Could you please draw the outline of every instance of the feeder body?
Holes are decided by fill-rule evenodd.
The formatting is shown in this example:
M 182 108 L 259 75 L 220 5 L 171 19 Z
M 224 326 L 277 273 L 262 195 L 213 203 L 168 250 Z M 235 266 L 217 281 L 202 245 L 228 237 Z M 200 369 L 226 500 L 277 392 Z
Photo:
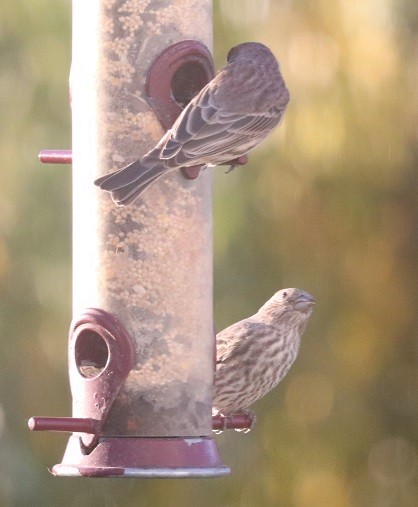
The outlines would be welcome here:
M 196 180 L 188 180 L 178 171 L 171 172 L 149 187 L 133 205 L 117 207 L 108 194 L 96 188 L 92 182 L 98 177 L 121 168 L 139 158 L 154 147 L 164 132 L 145 96 L 145 79 L 150 65 L 165 48 L 180 40 L 195 39 L 212 48 L 211 0 L 150 1 L 73 0 L 73 59 L 71 77 L 73 126 L 73 309 L 75 317 L 88 307 L 103 309 L 119 318 L 134 341 L 135 361 L 110 410 L 102 434 L 109 436 L 202 436 L 211 434 L 211 395 L 213 367 L 212 264 L 212 187 L 210 170 L 202 171 Z M 94 377 L 100 373 L 92 363 L 88 375 Z

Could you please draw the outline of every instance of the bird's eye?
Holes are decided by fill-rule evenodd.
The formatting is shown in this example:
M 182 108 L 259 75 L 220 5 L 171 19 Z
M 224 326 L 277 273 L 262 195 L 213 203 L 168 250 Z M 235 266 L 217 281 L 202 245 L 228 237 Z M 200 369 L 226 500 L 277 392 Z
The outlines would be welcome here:
M 282 293 L 283 298 L 287 298 L 287 294 L 288 295 L 286 291 Z

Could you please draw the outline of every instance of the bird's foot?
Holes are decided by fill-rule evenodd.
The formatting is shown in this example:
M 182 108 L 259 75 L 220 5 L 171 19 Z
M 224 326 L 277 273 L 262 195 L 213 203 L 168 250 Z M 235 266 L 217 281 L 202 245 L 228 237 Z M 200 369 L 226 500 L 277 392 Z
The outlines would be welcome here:
M 239 157 L 226 163 L 221 165 L 228 165 L 230 166 L 228 170 L 224 173 L 227 174 L 234 170 L 236 166 L 238 166 L 245 165 L 248 161 L 248 157 L 247 155 L 243 155 Z
M 234 429 L 239 432 L 247 433 L 252 429 L 255 423 L 256 419 L 254 412 L 250 411 L 241 411 L 229 415 L 223 414 L 219 412 L 214 413 L 212 419 L 213 431 L 215 434 L 219 434 L 228 429 Z
M 245 427 L 234 428 L 236 432 L 248 433 L 251 431 L 256 422 L 256 416 L 254 412 L 252 411 L 242 411 L 234 415 L 240 416 L 245 419 Z
M 212 429 L 213 433 L 217 434 L 217 435 L 222 433 L 227 429 L 229 429 L 229 416 L 225 415 L 220 412 L 216 411 L 212 411 Z

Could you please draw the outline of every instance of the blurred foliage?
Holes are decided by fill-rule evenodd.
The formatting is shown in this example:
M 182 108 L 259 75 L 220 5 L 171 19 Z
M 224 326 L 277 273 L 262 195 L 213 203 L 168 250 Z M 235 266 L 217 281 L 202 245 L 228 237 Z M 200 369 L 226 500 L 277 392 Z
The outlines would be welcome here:
M 250 157 L 249 164 L 225 176 L 220 168 L 215 173 L 215 314 L 218 329 L 252 313 L 279 288 L 295 286 L 309 290 L 318 302 L 304 338 L 299 359 L 281 386 L 255 406 L 258 418 L 256 429 L 247 435 L 228 432 L 217 438 L 224 463 L 232 467 L 232 476 L 222 479 L 155 481 L 101 480 L 52 478 L 45 469 L 61 459 L 68 436 L 49 434 L 29 434 L 25 421 L 34 414 L 70 415 L 70 401 L 66 365 L 66 337 L 71 314 L 70 203 L 70 176 L 68 167 L 40 166 L 35 156 L 41 147 L 70 147 L 70 118 L 67 81 L 70 63 L 71 15 L 69 1 L 20 0 L 0 3 L 0 151 L 3 165 L 0 193 L 0 505 L 130 506 L 147 505 L 344 507 L 349 506 L 418 506 L 418 275 L 418 79 L 418 10 L 416 0 L 326 0 L 216 0 L 215 5 L 215 49 L 217 68 L 224 64 L 227 48 L 245 40 L 258 40 L 269 45 L 278 57 L 292 97 L 283 126 Z

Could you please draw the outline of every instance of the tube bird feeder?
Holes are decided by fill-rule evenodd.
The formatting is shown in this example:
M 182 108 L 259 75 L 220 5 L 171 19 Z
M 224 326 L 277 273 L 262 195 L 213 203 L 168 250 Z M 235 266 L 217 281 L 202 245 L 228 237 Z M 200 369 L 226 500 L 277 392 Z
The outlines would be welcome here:
M 153 147 L 184 106 L 214 76 L 210 52 L 212 33 L 211 0 L 90 0 L 73 0 L 73 58 L 71 76 L 73 135 L 73 153 L 56 154 L 62 163 L 73 162 L 73 318 L 69 339 L 69 368 L 73 405 L 73 418 L 32 418 L 29 423 L 32 430 L 72 431 L 62 463 L 52 467 L 53 474 L 62 476 L 117 477 L 200 477 L 226 475 L 230 470 L 222 465 L 212 435 L 211 397 L 214 341 L 212 307 L 212 184 L 210 171 L 172 172 L 152 185 L 133 205 L 118 208 L 107 194 L 95 188 L 92 182 L 98 177 L 120 168 L 138 158 Z

